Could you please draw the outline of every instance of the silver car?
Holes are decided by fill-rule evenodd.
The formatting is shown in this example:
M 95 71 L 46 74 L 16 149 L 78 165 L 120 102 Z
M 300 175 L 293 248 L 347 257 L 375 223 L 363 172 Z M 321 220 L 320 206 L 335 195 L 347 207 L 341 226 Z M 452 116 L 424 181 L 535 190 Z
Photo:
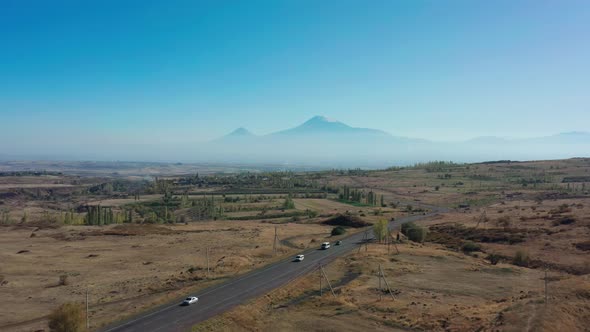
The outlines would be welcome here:
M 190 305 L 194 303 L 198 302 L 198 297 L 192 296 L 193 297 L 188 297 L 183 301 L 181 305 L 186 306 Z

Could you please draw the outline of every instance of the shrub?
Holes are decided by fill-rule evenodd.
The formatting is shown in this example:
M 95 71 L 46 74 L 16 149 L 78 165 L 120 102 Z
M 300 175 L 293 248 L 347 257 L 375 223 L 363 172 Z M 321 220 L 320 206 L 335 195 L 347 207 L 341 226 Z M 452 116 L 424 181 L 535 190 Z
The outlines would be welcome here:
M 585 251 L 590 251 L 590 241 L 584 241 L 586 242 L 575 243 L 574 245 L 577 249 Z
M 509 228 L 511 225 L 511 221 L 510 217 L 506 216 L 504 216 L 499 218 L 498 217 L 497 224 L 499 226 L 501 226 L 505 228 Z
M 291 197 L 291 195 L 289 195 L 285 200 L 282 206 L 283 209 L 294 209 L 295 207 L 295 205 Z
M 64 286 L 69 284 L 68 275 L 64 274 L 65 275 L 60 275 L 58 285 L 60 286 Z
M 493 254 L 489 254 L 486 258 L 492 265 L 495 265 L 500 261 L 501 257 L 500 255 L 491 253 Z
M 552 222 L 553 226 L 565 225 L 574 223 L 575 221 L 576 220 L 572 217 L 571 217 L 567 216 L 569 217 L 564 217 L 558 220 L 555 220 Z
M 403 223 L 401 226 L 401 233 L 405 235 L 407 235 L 407 231 L 412 227 L 416 226 L 413 222 L 409 222 L 407 223 Z
M 349 214 L 344 215 L 340 214 L 323 221 L 324 224 L 335 226 L 343 226 L 357 228 L 366 227 L 372 224 L 366 222 L 360 218 Z
M 336 226 L 338 227 L 334 227 L 331 232 L 331 235 L 334 236 L 342 235 L 346 233 L 346 229 L 345 228 L 341 226 Z
M 66 303 L 61 306 L 52 312 L 49 317 L 49 325 L 50 331 L 59 332 L 77 332 L 85 330 L 84 326 L 85 324 L 84 311 L 81 305 L 76 303 Z
M 481 251 L 481 245 L 478 244 L 470 241 L 468 242 L 466 242 L 462 245 L 461 250 L 466 253 L 469 253 L 477 251 Z
M 424 242 L 424 241 L 426 237 L 427 231 L 424 227 L 419 226 L 412 222 L 408 222 L 410 223 L 404 223 L 401 228 L 401 232 L 405 235 L 412 241 L 421 243 Z
M 570 212 L 571 210 L 568 205 L 569 204 L 563 204 L 559 206 L 557 210 L 558 213 L 563 213 Z
M 513 259 L 513 264 L 518 266 L 527 267 L 529 266 L 530 260 L 530 259 L 527 253 L 522 250 L 518 250 L 515 255 Z

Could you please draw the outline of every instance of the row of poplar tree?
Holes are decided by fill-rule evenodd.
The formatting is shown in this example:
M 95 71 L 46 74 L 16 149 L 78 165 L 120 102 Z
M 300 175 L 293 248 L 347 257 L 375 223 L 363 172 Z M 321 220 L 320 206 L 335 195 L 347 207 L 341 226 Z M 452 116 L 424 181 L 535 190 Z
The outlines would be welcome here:
M 133 211 L 129 210 L 124 212 L 115 212 L 109 207 L 102 207 L 99 205 L 95 206 L 87 206 L 88 212 L 85 217 L 84 223 L 88 225 L 106 225 L 116 223 L 120 223 L 125 222 L 129 223 L 133 222 Z
M 339 199 L 341 200 L 355 202 L 370 205 L 377 206 L 379 201 L 381 206 L 385 206 L 384 197 L 383 195 L 380 196 L 372 191 L 369 191 L 367 194 L 364 190 L 352 189 L 347 186 L 343 186 L 339 193 Z

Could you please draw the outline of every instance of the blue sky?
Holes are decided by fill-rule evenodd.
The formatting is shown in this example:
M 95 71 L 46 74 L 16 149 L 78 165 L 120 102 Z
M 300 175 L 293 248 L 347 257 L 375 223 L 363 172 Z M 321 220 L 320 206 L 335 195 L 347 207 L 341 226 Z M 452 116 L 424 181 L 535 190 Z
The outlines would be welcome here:
M 13 153 L 25 151 L 75 151 L 81 143 L 98 148 L 103 145 L 167 144 L 208 140 L 243 126 L 260 135 L 294 126 L 319 113 L 351 125 L 381 129 L 396 135 L 441 140 L 457 140 L 490 135 L 523 137 L 547 135 L 567 131 L 590 131 L 590 2 L 582 1 L 253 1 L 44 1 L 0 0 L 0 142 L 0 152 Z

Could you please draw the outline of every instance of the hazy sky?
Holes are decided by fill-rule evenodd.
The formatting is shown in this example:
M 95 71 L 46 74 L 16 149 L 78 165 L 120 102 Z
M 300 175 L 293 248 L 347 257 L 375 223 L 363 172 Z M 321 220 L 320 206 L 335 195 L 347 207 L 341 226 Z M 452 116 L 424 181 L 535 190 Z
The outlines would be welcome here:
M 380 129 L 396 135 L 442 140 L 455 140 L 488 135 L 511 136 L 539 136 L 574 130 L 590 131 L 590 1 L 469 1 L 342 1 L 158 1 L 54 1 L 0 0 L 0 152 L 10 152 L 80 145 L 191 142 L 215 138 L 243 125 L 258 135 L 292 127 L 319 113 L 351 125 Z

